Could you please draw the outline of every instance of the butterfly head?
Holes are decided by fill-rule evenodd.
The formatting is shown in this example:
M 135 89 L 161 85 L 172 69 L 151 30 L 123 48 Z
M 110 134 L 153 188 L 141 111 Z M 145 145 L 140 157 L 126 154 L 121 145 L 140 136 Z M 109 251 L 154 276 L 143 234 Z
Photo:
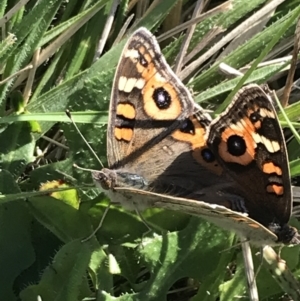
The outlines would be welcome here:
M 268 228 L 277 235 L 278 239 L 278 242 L 285 244 L 289 244 L 296 245 L 300 244 L 300 234 L 299 234 L 297 229 L 288 225 L 289 224 L 280 225 L 276 223 L 271 223 Z
M 116 173 L 112 170 L 104 168 L 100 171 L 94 170 L 92 172 L 92 177 L 94 182 L 96 186 L 105 190 L 113 189 L 115 187 L 116 183 Z

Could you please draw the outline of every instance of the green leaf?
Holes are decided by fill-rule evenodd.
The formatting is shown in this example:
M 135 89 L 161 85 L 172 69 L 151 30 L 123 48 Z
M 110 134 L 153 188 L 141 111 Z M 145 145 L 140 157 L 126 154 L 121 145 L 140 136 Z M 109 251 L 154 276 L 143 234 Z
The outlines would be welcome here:
M 6 77 L 16 72 L 29 61 L 32 53 L 36 48 L 41 38 L 48 27 L 62 0 L 53 0 L 50 2 L 46 0 L 41 0 L 34 7 L 24 18 L 13 31 L 17 39 L 12 48 L 3 55 L 0 62 L 2 64 L 6 63 L 4 74 Z M 11 79 L 0 87 L 0 102 L 1 112 L 5 106 L 5 98 L 9 88 L 13 80 Z
M 35 143 L 32 136 L 30 132 L 31 128 L 29 123 L 26 122 L 22 123 L 15 123 L 8 126 L 0 135 L 1 142 L 0 147 L 0 156 L 1 168 L 5 169 L 9 171 L 16 177 L 20 176 L 24 172 L 26 165 L 34 160 L 33 152 L 34 152 Z
M 15 300 L 14 289 L 14 283 L 17 277 L 35 261 L 35 252 L 31 242 L 31 234 L 30 227 L 32 220 L 32 218 L 24 202 L 17 200 L 15 202 L 7 203 L 0 206 L 0 217 L 1 221 L 0 234 L 0 266 L 1 264 L 0 275 L 1 281 L 0 290 L 1 298 L 8 300 Z M 1 193 L 19 193 L 20 191 L 12 175 L 8 171 L 2 170 L 0 172 Z
M 83 239 L 87 237 L 93 232 L 87 215 L 83 214 L 79 209 L 79 201 L 77 193 L 75 190 L 67 190 L 67 191 L 51 193 L 51 197 L 34 197 L 28 198 L 29 205 L 32 213 L 39 222 L 57 236 L 61 241 L 68 242 L 74 239 L 80 238 Z M 46 189 L 50 188 L 48 183 Z M 64 184 L 58 186 L 63 188 Z
M 288 26 L 291 26 L 290 21 L 293 20 L 297 11 L 295 10 L 279 19 L 270 26 L 265 29 L 243 44 L 236 49 L 225 57 L 218 61 L 211 67 L 206 71 L 202 73 L 190 83 L 195 88 L 198 90 L 204 90 L 218 81 L 220 81 L 220 76 L 218 71 L 220 62 L 223 62 L 235 68 L 238 68 L 244 66 L 249 63 L 261 53 L 272 40 L 273 38 L 278 40 L 283 37 L 278 35 L 279 32 L 287 30 Z
M 232 251 L 222 253 L 223 250 L 227 249 L 231 246 L 233 236 L 230 237 L 229 233 L 223 232 L 217 228 L 197 218 L 193 218 L 188 226 L 184 230 L 168 234 L 162 237 L 158 237 L 149 241 L 147 240 L 143 241 L 139 250 L 141 258 L 149 269 L 153 276 L 149 279 L 142 292 L 139 293 L 139 300 L 164 300 L 167 292 L 172 285 L 180 279 L 187 276 L 195 278 L 201 282 L 214 273 L 215 276 L 224 271 L 228 262 L 232 256 Z M 218 294 L 218 286 L 221 284 L 215 282 L 211 288 L 211 294 L 216 297 Z M 222 276 L 219 281 L 223 281 Z M 202 267 L 196 269 L 194 267 Z M 202 295 L 202 291 L 198 292 Z
M 22 291 L 20 295 L 22 301 L 24 301 L 36 299 L 37 296 L 41 296 L 44 301 L 50 300 L 63 301 L 70 301 L 79 300 L 91 294 L 88 285 L 88 281 L 86 275 L 86 268 L 90 260 L 92 250 L 89 243 L 83 243 L 79 240 L 74 240 L 63 246 L 58 252 L 54 258 L 52 263 L 47 267 L 43 274 L 39 283 L 35 285 L 31 285 Z
M 300 175 L 300 159 L 297 159 L 290 162 L 290 172 L 293 177 L 298 176 Z M 298 143 L 297 144 L 298 146 Z

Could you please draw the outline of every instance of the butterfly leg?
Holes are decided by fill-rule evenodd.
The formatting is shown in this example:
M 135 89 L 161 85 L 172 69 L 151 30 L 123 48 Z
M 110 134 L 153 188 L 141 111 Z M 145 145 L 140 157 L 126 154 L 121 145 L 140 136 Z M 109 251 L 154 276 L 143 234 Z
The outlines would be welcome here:
M 248 213 L 247 209 L 245 205 L 245 201 L 243 197 L 234 192 L 228 191 L 228 187 L 229 188 L 231 189 L 230 185 L 229 187 L 220 185 L 216 185 L 214 186 L 202 189 L 201 192 L 202 195 L 199 194 L 199 198 L 200 200 L 211 204 L 215 204 L 223 206 L 234 211 L 236 211 L 240 213 Z
M 94 231 L 86 238 L 85 238 L 80 242 L 85 242 L 92 238 L 98 231 L 101 228 L 105 218 L 107 214 L 109 209 L 110 209 L 111 203 L 108 203 L 110 204 L 106 207 L 104 212 L 98 225 Z

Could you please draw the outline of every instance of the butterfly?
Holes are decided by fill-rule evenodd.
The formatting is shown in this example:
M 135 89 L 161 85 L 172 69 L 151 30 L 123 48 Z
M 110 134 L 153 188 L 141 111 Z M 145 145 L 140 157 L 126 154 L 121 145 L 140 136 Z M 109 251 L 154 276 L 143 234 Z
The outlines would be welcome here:
M 97 186 L 105 190 L 113 203 L 119 203 L 127 209 L 143 209 L 147 207 L 157 207 L 180 211 L 202 217 L 226 229 L 233 230 L 256 245 L 273 245 L 279 243 L 289 243 L 296 244 L 300 243 L 298 231 L 287 224 L 291 214 L 291 187 L 289 176 L 288 162 L 284 139 L 275 110 L 269 97 L 258 85 L 249 85 L 241 89 L 235 96 L 230 106 L 214 120 L 199 106 L 195 104 L 189 91 L 173 72 L 162 55 L 157 41 L 147 29 L 139 28 L 128 40 L 123 50 L 115 75 L 110 103 L 107 139 L 108 168 L 91 172 Z
M 115 75 L 110 103 L 107 136 L 107 152 L 109 169 L 104 169 L 100 172 L 93 172 L 93 178 L 98 185 L 107 190 L 112 202 L 120 203 L 127 209 L 137 208 L 141 210 L 150 205 L 145 200 L 123 197 L 122 193 L 116 193 L 116 189 L 126 188 L 152 191 L 190 198 L 204 197 L 206 201 L 215 201 L 221 198 L 213 192 L 208 191 L 204 192 L 206 188 L 230 185 L 230 181 L 222 175 L 222 169 L 207 146 L 204 137 L 211 119 L 210 115 L 205 113 L 201 107 L 195 104 L 189 91 L 171 69 L 162 55 L 158 44 L 154 36 L 144 28 L 140 28 L 129 39 L 122 53 Z

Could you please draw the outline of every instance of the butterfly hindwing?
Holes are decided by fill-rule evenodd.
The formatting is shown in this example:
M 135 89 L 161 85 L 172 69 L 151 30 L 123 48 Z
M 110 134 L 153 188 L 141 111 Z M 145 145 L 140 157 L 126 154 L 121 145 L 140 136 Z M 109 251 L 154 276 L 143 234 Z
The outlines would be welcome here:
M 235 96 L 230 106 L 211 123 L 208 136 L 208 144 L 218 160 L 220 164 L 238 185 L 242 196 L 244 197 L 246 206 L 250 217 L 265 226 L 278 232 L 288 223 L 291 213 L 291 187 L 287 154 L 283 133 L 281 129 L 277 115 L 271 99 L 258 85 L 252 84 L 241 89 Z

